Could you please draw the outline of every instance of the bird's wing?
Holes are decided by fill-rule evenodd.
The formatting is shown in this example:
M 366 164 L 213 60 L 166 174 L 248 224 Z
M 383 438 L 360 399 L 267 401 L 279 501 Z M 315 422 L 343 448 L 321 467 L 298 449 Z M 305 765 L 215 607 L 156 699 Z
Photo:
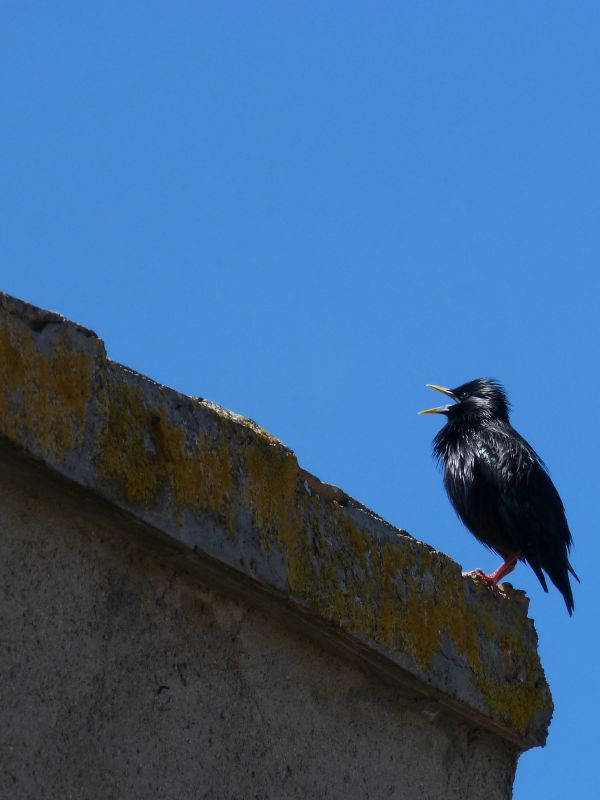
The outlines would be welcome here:
M 549 573 L 555 582 L 556 566 L 561 564 L 572 543 L 562 501 L 545 467 L 533 449 L 516 431 L 491 426 L 477 439 L 475 468 L 480 479 L 497 501 L 496 511 L 502 521 L 503 530 L 510 533 L 510 538 L 516 549 L 532 567 L 542 585 L 546 589 L 542 567 Z
M 563 503 L 542 461 L 528 443 L 514 430 L 509 431 L 491 425 L 478 439 L 476 451 L 477 455 L 475 468 L 485 482 L 493 485 L 502 505 L 515 523 L 524 524 L 534 532 L 543 530 L 559 534 L 559 538 L 567 547 L 571 547 L 571 537 L 566 521 Z

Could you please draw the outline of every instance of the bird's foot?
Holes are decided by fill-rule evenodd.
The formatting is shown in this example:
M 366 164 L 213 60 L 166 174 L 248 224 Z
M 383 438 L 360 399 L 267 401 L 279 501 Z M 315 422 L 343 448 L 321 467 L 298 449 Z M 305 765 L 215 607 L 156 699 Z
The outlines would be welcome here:
M 469 572 L 462 573 L 465 575 L 473 576 L 481 579 L 489 586 L 490 586 L 496 595 L 500 596 L 500 591 L 497 584 L 507 575 L 514 570 L 520 554 L 512 554 L 504 563 L 493 572 L 489 574 L 485 573 L 482 569 L 478 568 Z
M 488 574 L 484 572 L 481 568 L 476 568 L 476 569 L 463 573 L 464 576 L 471 576 L 479 578 L 483 580 L 487 584 L 491 587 L 496 588 L 498 581 L 496 578 L 494 573 Z
M 497 584 L 494 573 L 490 574 L 485 573 L 482 569 L 478 568 L 471 571 L 463 572 L 463 576 L 467 576 L 481 579 L 492 591 L 493 596 L 498 600 L 501 598 L 501 591 Z

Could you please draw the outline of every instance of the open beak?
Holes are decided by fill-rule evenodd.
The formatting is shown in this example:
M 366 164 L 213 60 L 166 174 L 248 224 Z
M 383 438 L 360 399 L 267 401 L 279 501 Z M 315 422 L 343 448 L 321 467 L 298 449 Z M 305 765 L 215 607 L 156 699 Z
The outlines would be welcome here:
M 446 413 L 450 407 L 449 405 L 431 408 L 417 412 L 420 414 L 442 413 Z M 455 399 L 454 395 L 451 390 L 441 386 L 432 384 L 427 384 L 426 386 L 441 392 L 445 394 L 453 399 Z

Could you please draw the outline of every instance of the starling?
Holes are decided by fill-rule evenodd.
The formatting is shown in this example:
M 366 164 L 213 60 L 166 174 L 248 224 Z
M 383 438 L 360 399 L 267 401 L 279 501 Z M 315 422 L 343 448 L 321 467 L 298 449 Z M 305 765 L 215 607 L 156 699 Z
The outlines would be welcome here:
M 567 558 L 573 542 L 562 502 L 541 458 L 509 422 L 509 404 L 502 386 L 493 379 L 479 378 L 452 389 L 431 384 L 427 385 L 449 396 L 455 403 L 425 410 L 421 414 L 435 413 L 446 414 L 447 422 L 434 439 L 434 456 L 444 467 L 444 484 L 449 498 L 460 519 L 479 541 L 505 559 L 501 566 L 488 576 L 479 568 L 473 572 L 493 587 L 513 570 L 519 560 L 529 564 L 547 593 L 546 573 L 563 596 L 570 616 L 575 607 L 568 573 L 580 581 Z

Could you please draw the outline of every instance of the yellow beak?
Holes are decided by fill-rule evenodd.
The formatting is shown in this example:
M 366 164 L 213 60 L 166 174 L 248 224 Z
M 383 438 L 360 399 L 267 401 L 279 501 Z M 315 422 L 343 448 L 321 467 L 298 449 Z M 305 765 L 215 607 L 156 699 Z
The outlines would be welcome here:
M 441 392 L 447 395 L 453 399 L 455 399 L 452 391 L 447 388 L 438 385 L 430 384 L 426 384 L 427 388 L 431 388 Z M 444 406 L 431 408 L 417 412 L 420 414 L 442 413 L 446 412 L 449 406 L 448 405 Z

